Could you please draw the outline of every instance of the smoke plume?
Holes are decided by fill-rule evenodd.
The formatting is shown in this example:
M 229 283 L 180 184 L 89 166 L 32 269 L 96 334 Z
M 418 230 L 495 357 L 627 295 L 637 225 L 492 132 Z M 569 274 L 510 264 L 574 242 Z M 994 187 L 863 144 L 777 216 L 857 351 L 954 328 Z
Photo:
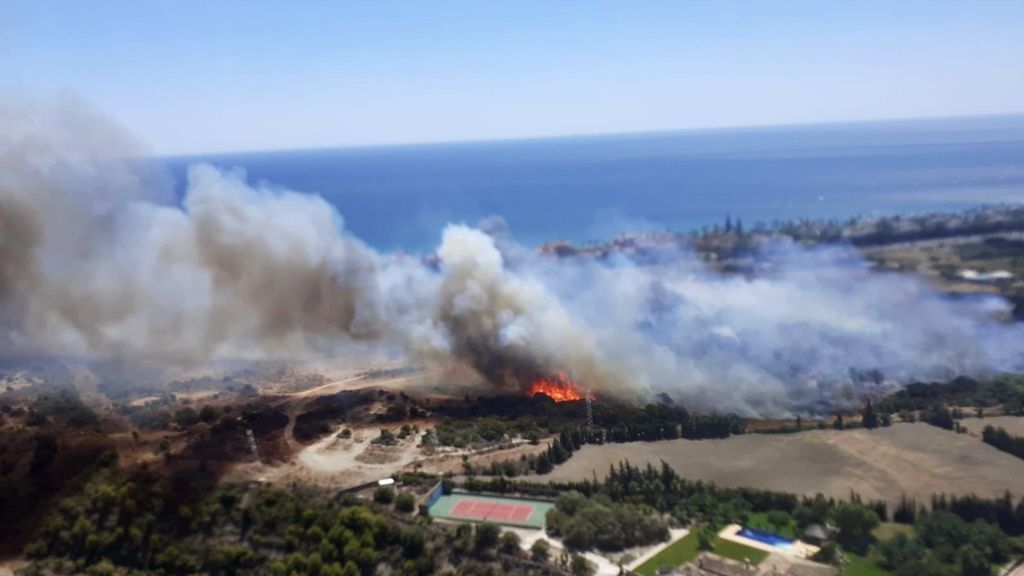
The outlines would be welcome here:
M 493 220 L 478 228 L 455 224 L 443 230 L 434 261 L 378 253 L 348 232 L 342 215 L 321 197 L 247 182 L 244 172 L 199 165 L 191 167 L 183 200 L 174 201 L 167 181 L 151 163 L 131 159 L 146 155 L 129 137 L 80 105 L 34 106 L 0 104 L 0 346 L 10 354 L 72 355 L 137 358 L 165 363 L 199 363 L 219 359 L 293 359 L 332 355 L 353 346 L 372 346 L 420 364 L 470 366 L 496 388 L 520 389 L 534 378 L 565 369 L 600 394 L 641 399 L 663 392 L 702 408 L 765 416 L 824 410 L 856 401 L 860 374 L 873 370 L 896 382 L 1021 368 L 1021 327 L 996 320 L 1007 304 L 998 299 L 949 300 L 918 277 L 872 272 L 854 250 L 834 247 L 810 249 L 778 242 L 758 254 L 764 268 L 752 277 L 715 274 L 686 252 L 664 254 L 656 262 L 550 260 L 512 243 L 502 222 Z

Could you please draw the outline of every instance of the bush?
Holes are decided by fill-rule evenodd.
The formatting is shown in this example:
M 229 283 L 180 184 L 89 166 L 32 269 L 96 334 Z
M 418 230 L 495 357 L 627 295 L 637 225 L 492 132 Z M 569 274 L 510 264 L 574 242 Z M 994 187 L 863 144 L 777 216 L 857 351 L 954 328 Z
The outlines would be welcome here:
M 544 563 L 548 562 L 550 555 L 550 545 L 548 541 L 544 539 L 538 539 L 531 547 L 530 551 L 531 559 L 536 562 Z
M 402 492 L 397 495 L 395 503 L 395 507 L 398 512 L 409 513 L 415 509 L 415 497 L 410 492 Z
M 835 509 L 834 520 L 839 532 L 838 537 L 840 543 L 855 550 L 864 550 L 872 538 L 871 531 L 880 524 L 878 515 L 871 509 L 859 503 L 847 503 L 839 506 Z
M 221 487 L 210 494 L 191 494 L 159 475 L 148 471 L 126 472 L 110 466 L 97 471 L 78 494 L 64 499 L 52 509 L 39 527 L 38 540 L 25 549 L 35 563 L 26 573 L 83 574 L 104 576 L 110 574 L 263 574 L 317 573 L 321 576 L 358 576 L 372 573 L 378 564 L 402 566 L 402 575 L 432 574 L 436 549 L 427 535 L 443 533 L 423 526 L 399 523 L 364 506 L 338 499 L 320 498 L 305 491 L 254 490 L 244 514 L 236 508 L 242 490 Z M 241 520 L 247 528 L 246 543 L 233 543 L 210 535 L 229 533 Z
M 389 486 L 379 486 L 374 493 L 374 500 L 381 504 L 391 504 L 395 499 L 395 490 Z
M 580 550 L 595 548 L 605 551 L 615 551 L 630 547 L 663 541 L 668 538 L 668 525 L 662 517 L 646 506 L 610 502 L 604 498 L 588 498 L 577 492 L 569 492 L 558 496 L 555 508 L 548 512 L 546 519 L 548 534 L 561 536 L 568 547 Z
M 894 537 L 877 545 L 878 554 L 881 556 L 881 567 L 891 570 L 894 570 L 915 560 L 924 556 L 926 552 L 924 545 L 918 540 L 909 538 L 904 534 L 900 533 Z
M 595 572 L 595 566 L 583 556 L 579 555 L 573 555 L 570 564 L 570 569 L 572 576 L 592 576 Z
M 777 531 L 781 531 L 790 525 L 792 520 L 790 516 L 787 512 L 779 510 L 771 510 L 766 515 L 766 521 Z
M 219 412 L 214 406 L 210 405 L 205 405 L 199 412 L 198 416 L 199 420 L 205 423 L 210 424 L 216 421 L 219 417 Z
M 175 412 L 173 420 L 178 426 L 183 427 L 191 426 L 199 422 L 199 415 L 192 407 L 186 407 Z
M 474 543 L 476 550 L 482 552 L 493 548 L 498 544 L 500 532 L 500 528 L 496 525 L 488 522 L 484 522 L 476 526 Z
M 499 549 L 502 553 L 510 555 L 518 555 L 521 550 L 521 542 L 518 534 L 511 532 L 502 532 L 499 543 Z
M 820 548 L 811 558 L 811 560 L 824 564 L 835 565 L 842 565 L 842 558 L 838 549 L 834 543 L 829 542 Z
M 394 445 L 397 441 L 394 435 L 390 430 L 386 429 L 381 429 L 380 435 L 376 438 L 372 440 L 373 443 L 378 444 L 390 446 L 390 445 Z
M 713 550 L 714 546 L 715 534 L 714 530 L 708 527 L 701 527 L 698 532 L 698 546 L 700 550 L 709 551 Z

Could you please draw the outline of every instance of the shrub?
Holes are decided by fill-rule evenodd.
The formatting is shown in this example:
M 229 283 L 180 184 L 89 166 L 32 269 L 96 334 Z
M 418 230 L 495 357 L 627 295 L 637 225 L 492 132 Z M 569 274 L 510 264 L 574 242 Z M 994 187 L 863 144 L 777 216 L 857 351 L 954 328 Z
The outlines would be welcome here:
M 829 542 L 820 548 L 811 558 L 813 560 L 824 564 L 839 565 L 843 562 L 838 549 L 834 543 Z
M 708 527 L 701 527 L 698 532 L 698 546 L 700 550 L 710 551 L 714 549 L 715 532 Z
M 510 555 L 516 555 L 520 553 L 521 549 L 520 545 L 521 541 L 517 533 L 511 532 L 503 532 L 500 538 L 499 545 L 499 549 L 502 553 Z
M 415 497 L 410 492 L 402 492 L 397 495 L 395 502 L 395 507 L 398 512 L 409 513 L 415 509 Z
M 595 572 L 595 566 L 583 556 L 579 555 L 573 555 L 571 559 L 570 568 L 572 576 L 592 576 Z
M 500 528 L 496 525 L 488 522 L 484 522 L 476 526 L 474 543 L 477 550 L 482 551 L 488 550 L 494 548 L 498 543 L 500 532 Z
M 548 533 L 555 536 L 561 536 L 568 547 L 581 550 L 595 548 L 606 551 L 615 551 L 630 547 L 663 541 L 668 538 L 668 527 L 664 519 L 647 506 L 611 502 L 602 498 L 588 498 L 577 492 L 567 492 L 558 497 L 555 508 L 548 512 L 546 519 Z
M 386 429 L 381 429 L 380 435 L 371 442 L 377 444 L 388 445 L 388 446 L 396 444 L 396 439 L 394 435 L 390 430 Z
M 787 512 L 780 510 L 771 510 L 766 515 L 767 522 L 777 531 L 781 531 L 787 527 L 788 527 L 791 522 L 791 517 Z
M 395 499 L 395 490 L 389 486 L 379 486 L 374 493 L 374 500 L 379 503 L 384 504 L 391 504 Z
M 550 555 L 550 545 L 548 541 L 544 539 L 538 539 L 531 547 L 530 551 L 531 559 L 537 562 L 545 563 L 548 562 Z

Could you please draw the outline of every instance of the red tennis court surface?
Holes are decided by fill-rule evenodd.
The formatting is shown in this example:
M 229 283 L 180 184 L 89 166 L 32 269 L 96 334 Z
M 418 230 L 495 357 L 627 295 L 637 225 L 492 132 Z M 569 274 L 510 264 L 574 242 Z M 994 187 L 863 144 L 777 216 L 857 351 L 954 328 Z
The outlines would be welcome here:
M 462 499 L 450 511 L 450 516 L 487 520 L 514 522 L 525 522 L 530 516 L 534 510 L 534 506 L 527 504 L 512 504 L 470 499 Z

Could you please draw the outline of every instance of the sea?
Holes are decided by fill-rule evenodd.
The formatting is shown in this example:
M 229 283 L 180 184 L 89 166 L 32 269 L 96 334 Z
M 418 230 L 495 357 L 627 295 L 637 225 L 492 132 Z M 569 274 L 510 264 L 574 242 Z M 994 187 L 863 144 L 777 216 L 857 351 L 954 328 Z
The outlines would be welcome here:
M 341 211 L 347 230 L 380 251 L 432 252 L 448 222 L 474 224 L 496 216 L 504 220 L 514 240 L 528 246 L 562 238 L 579 244 L 604 242 L 621 233 L 653 231 L 685 232 L 739 218 L 748 228 L 755 223 L 804 218 L 846 219 L 850 217 L 952 211 L 985 205 L 1024 203 L 1024 115 L 670 132 L 497 141 L 342 148 L 175 157 L 164 159 L 175 179 L 179 198 L 183 191 L 187 165 L 198 162 L 245 170 L 250 182 L 321 195 Z

